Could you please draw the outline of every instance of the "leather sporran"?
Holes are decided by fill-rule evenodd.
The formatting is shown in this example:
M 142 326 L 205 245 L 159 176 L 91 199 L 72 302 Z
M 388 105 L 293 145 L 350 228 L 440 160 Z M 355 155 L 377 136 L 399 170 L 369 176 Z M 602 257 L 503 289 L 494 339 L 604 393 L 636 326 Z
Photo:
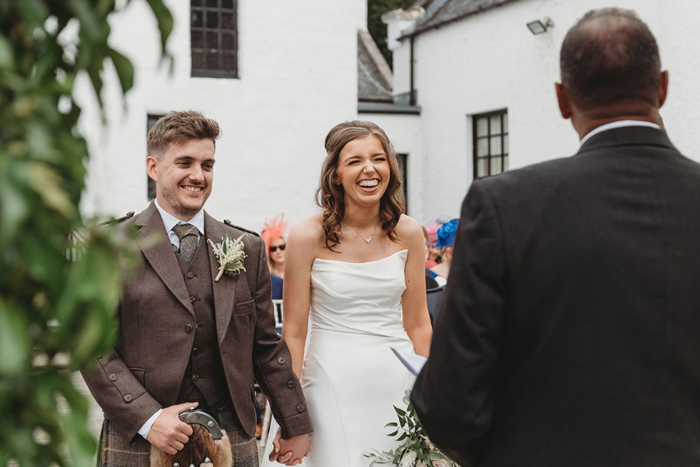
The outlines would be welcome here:
M 221 430 L 215 419 L 205 412 L 198 410 L 194 410 L 181 413 L 179 418 L 184 422 L 192 425 L 193 433 L 185 447 L 175 455 L 168 454 L 152 445 L 150 457 L 152 467 L 232 467 L 233 458 L 230 441 L 224 430 Z

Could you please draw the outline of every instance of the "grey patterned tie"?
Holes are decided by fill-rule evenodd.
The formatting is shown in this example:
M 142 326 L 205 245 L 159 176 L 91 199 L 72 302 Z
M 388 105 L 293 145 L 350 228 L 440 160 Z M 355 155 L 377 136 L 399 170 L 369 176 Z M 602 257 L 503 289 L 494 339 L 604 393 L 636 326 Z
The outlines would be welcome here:
M 179 238 L 180 242 L 180 246 L 179 253 L 184 260 L 189 264 L 190 264 L 194 256 L 198 246 L 198 229 L 194 225 L 188 224 L 178 224 L 171 229 L 173 230 Z

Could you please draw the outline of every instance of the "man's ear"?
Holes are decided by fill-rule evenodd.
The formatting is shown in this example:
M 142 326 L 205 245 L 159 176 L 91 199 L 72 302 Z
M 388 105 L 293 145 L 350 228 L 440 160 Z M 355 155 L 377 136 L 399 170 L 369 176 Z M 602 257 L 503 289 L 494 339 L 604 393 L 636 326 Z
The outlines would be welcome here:
M 147 173 L 150 178 L 156 182 L 157 182 L 157 160 L 152 156 L 148 156 L 146 160 L 147 166 Z
M 570 119 L 572 116 L 572 109 L 571 102 L 562 83 L 555 83 L 555 87 L 559 108 L 561 114 L 564 119 Z
M 658 107 L 661 108 L 664 104 L 667 97 L 669 81 L 669 76 L 668 71 L 662 71 L 660 76 L 660 80 L 658 94 Z

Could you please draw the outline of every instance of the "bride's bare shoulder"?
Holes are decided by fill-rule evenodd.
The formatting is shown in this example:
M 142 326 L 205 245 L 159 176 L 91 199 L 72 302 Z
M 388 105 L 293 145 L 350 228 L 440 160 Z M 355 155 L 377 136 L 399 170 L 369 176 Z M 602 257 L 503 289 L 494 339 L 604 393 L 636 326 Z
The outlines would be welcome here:
M 315 248 L 323 244 L 324 235 L 323 228 L 323 217 L 322 213 L 318 213 L 310 217 L 306 218 L 294 225 L 289 234 L 288 238 L 288 242 L 306 248 Z
M 409 240 L 413 238 L 423 238 L 423 232 L 420 223 L 416 220 L 404 214 L 402 214 L 396 227 L 396 233 L 399 238 L 405 240 Z

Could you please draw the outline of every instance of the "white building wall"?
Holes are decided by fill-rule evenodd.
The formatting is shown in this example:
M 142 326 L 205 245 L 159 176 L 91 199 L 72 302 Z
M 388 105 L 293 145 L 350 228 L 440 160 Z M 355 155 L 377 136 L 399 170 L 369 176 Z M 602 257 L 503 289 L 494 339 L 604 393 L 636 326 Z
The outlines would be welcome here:
M 401 114 L 374 114 L 364 113 L 357 116 L 361 120 L 366 120 L 374 122 L 384 130 L 389 138 L 397 154 L 406 154 L 407 190 L 407 214 L 423 223 L 425 207 L 423 202 L 425 195 L 423 185 L 423 173 L 425 165 L 425 160 L 420 150 L 422 140 L 420 120 L 419 115 Z
M 700 119 L 700 92 L 697 85 L 697 73 L 700 69 L 700 56 L 692 45 L 700 43 L 697 21 L 700 16 L 700 2 L 689 0 L 662 2 L 658 0 L 588 0 L 584 1 L 556 0 L 523 0 L 492 9 L 417 36 L 415 40 L 415 74 L 418 103 L 423 109 L 420 117 L 422 139 L 421 152 L 424 156 L 422 191 L 425 219 L 444 213 L 458 216 L 461 202 L 473 178 L 472 157 L 472 115 L 507 108 L 510 126 L 510 167 L 515 168 L 573 154 L 578 150 L 578 138 L 569 121 L 563 120 L 559 114 L 553 83 L 559 80 L 559 51 L 566 32 L 590 9 L 612 6 L 634 9 L 650 27 L 658 41 L 664 68 L 670 70 L 670 93 L 662 114 L 672 140 L 682 152 L 700 161 L 700 133 L 694 130 Z M 550 16 L 556 25 L 544 34 L 533 36 L 526 27 L 526 22 Z M 408 40 L 403 40 L 403 47 L 394 51 L 397 60 L 408 55 Z M 397 75 L 408 68 L 395 63 L 395 84 L 407 80 Z
M 175 18 L 175 28 L 168 47 L 175 57 L 174 75 L 168 76 L 167 70 L 158 70 L 159 42 L 155 23 L 144 2 L 133 2 L 127 10 L 113 17 L 112 45 L 131 59 L 136 68 L 136 84 L 127 99 L 127 111 L 123 111 L 111 69 L 106 74 L 107 127 L 101 126 L 93 97 L 83 85 L 78 89 L 78 100 L 85 110 L 80 124 L 88 137 L 91 149 L 90 176 L 83 206 L 88 213 L 119 215 L 131 210 L 139 211 L 148 205 L 145 168 L 147 114 L 162 114 L 172 110 L 198 110 L 219 122 L 224 132 L 217 144 L 214 190 L 205 208 L 218 219 L 228 218 L 237 224 L 260 230 L 264 221 L 283 211 L 294 223 L 314 213 L 313 197 L 325 153 L 323 145 L 326 134 L 336 123 L 357 118 L 357 29 L 366 25 L 366 3 L 361 0 L 305 0 L 283 3 L 266 0 L 238 0 L 239 79 L 190 78 L 190 2 L 169 0 L 168 4 Z

